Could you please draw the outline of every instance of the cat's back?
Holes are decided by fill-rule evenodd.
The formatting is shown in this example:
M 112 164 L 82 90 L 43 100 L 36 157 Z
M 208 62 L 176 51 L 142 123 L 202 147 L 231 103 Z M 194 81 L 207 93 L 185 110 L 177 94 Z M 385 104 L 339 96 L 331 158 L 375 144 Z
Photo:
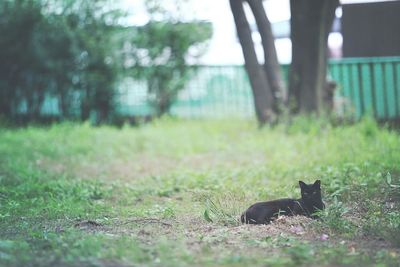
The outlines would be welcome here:
M 270 201 L 258 202 L 250 206 L 247 210 L 247 211 L 258 208 L 280 208 L 286 206 L 290 206 L 294 205 L 297 201 L 296 199 L 286 198 L 281 198 L 283 199 L 272 200 Z
M 275 215 L 281 212 L 288 213 L 296 206 L 297 199 L 284 198 L 280 199 L 262 202 L 258 202 L 252 205 L 242 214 L 241 219 L 242 223 L 256 223 L 254 224 L 266 223 L 270 221 L 272 217 L 277 216 Z

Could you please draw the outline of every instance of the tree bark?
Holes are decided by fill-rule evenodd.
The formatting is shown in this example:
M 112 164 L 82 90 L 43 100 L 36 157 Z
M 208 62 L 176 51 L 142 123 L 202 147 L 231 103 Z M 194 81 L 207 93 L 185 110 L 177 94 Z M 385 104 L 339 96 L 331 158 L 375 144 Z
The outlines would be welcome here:
M 67 94 L 64 89 L 59 89 L 59 94 L 58 101 L 60 113 L 61 120 L 62 120 L 68 117 L 68 108 L 69 104 L 67 98 Z
M 287 93 L 285 87 L 284 81 L 282 76 L 281 69 L 280 65 L 278 61 L 272 29 L 271 24 L 267 16 L 263 5 L 262 0 L 247 0 L 254 16 L 256 21 L 257 27 L 261 37 L 264 54 L 264 68 L 273 93 L 274 99 L 274 108 L 277 113 L 284 103 L 285 105 L 287 98 Z
M 239 41 L 240 41 L 245 61 L 245 66 L 250 82 L 253 94 L 256 114 L 259 124 L 263 125 L 266 123 L 271 123 L 275 118 L 275 113 L 273 110 L 273 95 L 268 80 L 264 71 L 257 58 L 251 34 L 251 30 L 244 11 L 242 0 L 230 0 L 230 4 L 238 34 Z
M 291 30 L 292 52 L 292 60 L 289 81 L 289 89 L 291 109 L 293 113 L 318 113 L 322 110 L 324 92 L 326 85 L 327 63 L 327 41 L 331 28 L 335 13 L 336 8 L 339 4 L 339 0 L 290 0 L 291 12 Z
M 89 98 L 91 97 L 89 94 L 89 90 L 90 89 L 86 88 L 82 90 L 80 98 L 81 98 L 80 113 L 81 121 L 85 121 L 89 119 L 90 117 L 90 108 L 91 110 L 90 103 L 89 104 L 90 100 Z M 85 94 L 83 95 L 82 96 L 82 91 Z

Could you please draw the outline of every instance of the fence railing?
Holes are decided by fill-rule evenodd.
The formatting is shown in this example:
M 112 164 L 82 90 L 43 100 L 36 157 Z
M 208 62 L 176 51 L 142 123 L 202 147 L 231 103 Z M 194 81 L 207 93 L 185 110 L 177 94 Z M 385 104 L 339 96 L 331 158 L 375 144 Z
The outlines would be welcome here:
M 379 119 L 387 119 L 400 118 L 400 57 L 392 57 L 388 58 L 352 58 L 329 61 L 329 75 L 338 85 L 335 96 L 336 110 L 337 112 L 358 118 L 365 114 L 370 114 Z M 172 115 L 191 118 L 200 117 L 250 117 L 254 116 L 253 98 L 248 78 L 243 66 L 200 66 L 194 70 L 190 79 L 183 90 L 179 93 L 178 98 L 171 110 Z M 153 114 L 153 109 L 149 104 L 146 83 L 142 81 L 136 81 L 131 78 L 127 78 L 120 84 L 117 96 L 117 112 L 122 115 L 132 116 Z M 45 102 L 42 111 L 47 114 L 57 114 L 58 110 L 57 98 L 48 98 Z M 282 69 L 286 80 L 288 76 L 289 65 L 283 65 Z
M 335 97 L 336 111 L 343 114 L 347 114 L 358 118 L 365 114 L 370 114 L 380 119 L 400 118 L 400 57 L 391 57 L 389 58 L 353 58 L 330 61 L 328 73 L 338 86 Z M 183 117 L 223 117 L 230 116 L 249 117 L 254 115 L 253 100 L 249 82 L 243 66 L 201 66 L 194 71 L 191 79 L 180 93 L 176 102 L 171 109 L 172 114 Z M 147 102 L 146 84 L 128 79 L 121 88 L 119 96 L 119 105 L 118 110 L 121 114 L 130 115 L 142 115 L 149 114 L 153 111 Z M 289 65 L 282 65 L 284 76 L 287 80 Z
M 349 101 L 349 105 L 344 105 L 345 111 L 351 112 L 357 117 L 367 114 L 373 115 L 379 119 L 392 119 L 400 117 L 400 57 L 393 57 L 389 58 L 360 58 L 344 59 L 330 62 L 329 66 L 331 76 L 339 85 L 338 95 Z
M 191 77 L 183 90 L 179 92 L 177 100 L 171 108 L 171 114 L 182 117 L 224 117 L 229 116 L 252 117 L 254 112 L 252 94 L 248 78 L 243 66 L 200 66 L 193 70 Z M 118 112 L 124 115 L 147 115 L 152 113 L 152 109 L 148 103 L 147 98 L 147 88 L 145 82 L 139 82 L 132 79 L 126 79 L 120 89 L 118 97 Z

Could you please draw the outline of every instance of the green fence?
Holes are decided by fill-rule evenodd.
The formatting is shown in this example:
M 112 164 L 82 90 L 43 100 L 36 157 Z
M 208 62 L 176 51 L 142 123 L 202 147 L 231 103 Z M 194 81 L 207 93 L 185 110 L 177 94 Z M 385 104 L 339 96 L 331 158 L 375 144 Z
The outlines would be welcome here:
M 400 118 L 400 57 L 393 57 L 389 58 L 358 58 L 335 60 L 329 62 L 329 76 L 337 82 L 338 86 L 335 97 L 335 111 L 340 114 L 353 116 L 357 118 L 365 114 L 370 114 L 379 119 L 389 119 Z M 252 94 L 249 82 L 243 66 L 202 66 L 194 69 L 191 78 L 184 89 L 180 92 L 177 100 L 171 110 L 172 114 L 181 117 L 195 118 L 199 117 L 208 118 L 229 117 L 253 117 L 254 113 Z M 152 114 L 153 110 L 149 104 L 146 83 L 142 81 L 136 81 L 131 78 L 126 78 L 120 84 L 117 96 L 117 112 L 122 115 L 132 116 Z M 44 114 L 58 115 L 57 98 L 48 97 L 45 102 L 42 110 Z M 287 80 L 289 66 L 285 64 L 282 68 L 284 72 L 284 76 Z M 79 95 L 75 102 L 79 107 Z
M 344 114 L 359 117 L 365 114 L 370 114 L 380 119 L 391 119 L 400 117 L 400 57 L 393 57 L 389 58 L 354 58 L 329 61 L 329 76 L 338 83 L 338 88 L 335 97 L 335 111 L 340 114 Z M 250 117 L 254 115 L 253 100 L 250 86 L 243 66 L 201 66 L 194 71 L 191 79 L 186 86 L 180 93 L 176 102 L 172 108 L 171 113 L 181 117 L 225 117 L 229 116 Z M 152 113 L 152 108 L 147 104 L 146 83 L 127 79 L 121 86 L 118 97 L 118 112 L 125 115 L 144 115 Z M 286 79 L 288 72 L 288 65 L 282 66 Z
M 194 70 L 190 79 L 183 90 L 179 93 L 178 98 L 171 110 L 171 114 L 181 117 L 222 117 L 231 116 L 252 117 L 254 112 L 252 94 L 246 72 L 242 66 L 200 66 Z M 122 84 L 118 96 L 118 113 L 125 115 L 146 115 L 152 113 L 152 108 L 147 104 L 146 83 L 127 78 Z
M 329 70 L 332 77 L 339 85 L 338 95 L 348 102 L 343 106 L 344 110 L 353 114 L 357 117 L 366 114 L 370 114 L 379 119 L 392 119 L 400 117 L 400 57 L 392 57 L 390 58 L 360 58 L 344 59 L 330 62 Z

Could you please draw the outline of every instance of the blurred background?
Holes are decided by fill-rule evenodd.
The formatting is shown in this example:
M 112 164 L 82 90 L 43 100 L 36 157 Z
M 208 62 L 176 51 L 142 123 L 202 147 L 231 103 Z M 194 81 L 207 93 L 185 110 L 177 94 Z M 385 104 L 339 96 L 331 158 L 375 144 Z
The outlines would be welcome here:
M 262 100 L 268 98 L 268 91 L 265 97 L 259 96 L 252 85 L 252 74 L 246 74 L 244 51 L 249 48 L 242 47 L 233 18 L 229 1 L 151 0 L 88 1 L 80 0 L 5 0 L 0 3 L 0 115 L 3 120 L 23 124 L 34 121 L 43 123 L 66 120 L 89 121 L 95 124 L 106 123 L 121 124 L 125 122 L 136 123 L 166 114 L 188 118 L 217 118 L 232 117 L 251 118 L 256 115 L 260 119 L 255 95 Z M 325 76 L 333 88 L 330 93 L 320 84 L 322 94 L 315 89 L 313 95 L 319 95 L 314 105 L 306 104 L 311 108 L 301 108 L 306 101 L 296 92 L 293 97 L 300 111 L 320 112 L 322 106 L 328 106 L 329 111 L 339 117 L 358 119 L 364 115 L 371 115 L 380 120 L 397 120 L 400 116 L 400 37 L 398 33 L 400 1 L 341 0 L 332 2 L 333 17 L 329 19 L 326 40 L 327 50 L 309 56 L 317 60 L 323 54 L 329 57 L 326 73 L 316 75 L 315 70 L 300 72 L 300 77 L 312 77 Z M 292 61 L 291 22 L 300 27 L 302 22 L 291 21 L 291 12 L 298 12 L 289 0 L 267 0 L 262 2 L 272 30 L 274 56 L 264 52 L 264 39 L 251 8 L 245 0 L 243 5 L 259 66 L 273 65 L 275 59 L 280 65 L 277 80 L 285 82 L 280 89 L 274 89 L 274 77 L 268 77 L 274 103 L 279 102 L 290 109 L 287 97 L 277 97 L 305 89 L 297 89 L 290 85 L 290 65 Z M 298 47 L 309 46 L 311 50 L 315 50 L 312 45 L 299 42 Z M 318 2 L 304 1 L 309 9 Z M 305 81 L 303 86 L 313 87 Z M 277 115 L 282 112 L 273 107 Z M 276 105 L 267 101 L 266 106 Z
M 0 266 L 128 267 L 135 266 L 400 266 L 400 139 L 398 128 L 400 124 L 400 1 L 301 0 L 0 0 Z M 241 224 L 240 216 L 252 203 L 286 197 L 298 199 L 300 195 L 299 181 L 313 183 L 321 179 L 322 197 L 327 209 L 318 213 L 321 219 L 279 216 L 271 225 L 256 227 Z

